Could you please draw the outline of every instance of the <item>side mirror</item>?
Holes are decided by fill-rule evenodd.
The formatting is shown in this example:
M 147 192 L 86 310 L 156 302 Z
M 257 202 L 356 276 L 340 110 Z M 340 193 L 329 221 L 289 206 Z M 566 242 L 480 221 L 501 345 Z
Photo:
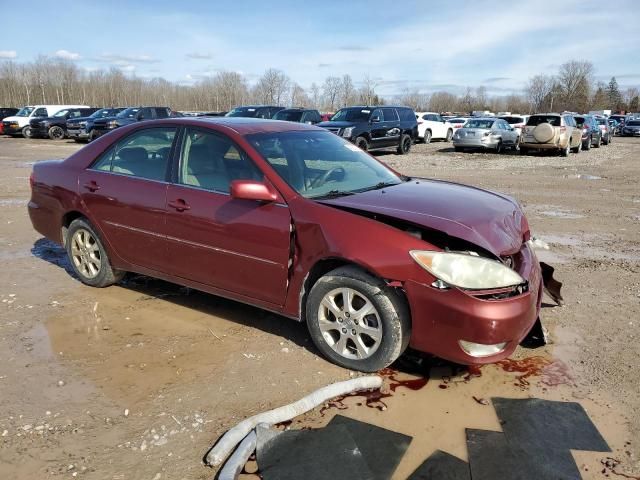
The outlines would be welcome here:
M 231 197 L 235 199 L 252 200 L 266 202 L 273 202 L 277 200 L 277 195 L 265 183 L 252 180 L 235 180 L 231 182 L 230 191 Z
M 371 117 L 371 122 L 374 123 L 379 123 L 381 120 L 379 116 L 378 115 Z

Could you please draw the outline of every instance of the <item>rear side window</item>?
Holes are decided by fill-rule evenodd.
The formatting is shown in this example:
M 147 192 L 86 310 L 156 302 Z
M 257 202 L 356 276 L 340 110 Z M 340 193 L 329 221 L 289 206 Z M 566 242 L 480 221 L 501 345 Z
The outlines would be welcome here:
M 398 115 L 395 109 L 393 108 L 382 108 L 383 116 L 383 121 L 398 121 L 399 119 Z
M 150 128 L 137 131 L 119 142 L 105 153 L 92 165 L 91 169 L 115 173 L 152 180 L 165 180 L 167 167 L 173 142 L 176 134 L 176 128 Z
M 557 127 L 561 126 L 561 117 L 556 115 L 537 115 L 530 117 L 526 124 L 529 126 L 536 126 L 542 123 L 548 123 L 552 125 Z
M 37 117 L 47 117 L 48 115 L 47 109 L 45 108 L 40 108 L 36 109 L 32 116 Z
M 524 122 L 524 119 L 521 117 L 516 117 L 512 116 L 510 117 L 504 117 L 504 119 L 507 123 L 512 125 L 515 124 L 519 124 Z
M 187 128 L 182 147 L 180 167 L 178 177 L 178 183 L 217 192 L 228 193 L 230 189 L 230 183 L 234 180 L 261 180 L 263 175 L 250 159 L 233 144 L 231 140 L 221 135 L 194 129 Z
M 399 116 L 401 121 L 409 121 L 413 122 L 415 120 L 416 116 L 412 109 L 404 108 L 400 108 L 396 110 L 398 110 Z
M 168 112 L 166 108 L 159 108 L 155 109 L 157 117 L 158 118 L 166 118 L 169 116 Z

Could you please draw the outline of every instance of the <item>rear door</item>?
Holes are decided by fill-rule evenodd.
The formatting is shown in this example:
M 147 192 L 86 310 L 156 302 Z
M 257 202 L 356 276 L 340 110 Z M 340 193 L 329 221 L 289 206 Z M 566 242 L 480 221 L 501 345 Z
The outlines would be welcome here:
M 167 248 L 164 232 L 167 183 L 166 179 L 170 155 L 176 135 L 176 127 L 162 127 L 137 129 L 101 155 L 93 165 L 79 176 L 79 194 L 92 220 L 96 223 L 118 255 L 131 264 L 166 272 Z
M 182 145 L 173 183 L 168 188 L 166 233 L 168 244 L 168 256 L 172 259 L 170 274 L 220 289 L 279 305 L 284 304 L 287 288 L 291 221 L 288 207 L 282 203 L 263 203 L 254 201 L 233 199 L 230 195 L 230 182 L 237 179 L 262 180 L 263 175 L 246 154 L 224 134 L 191 127 L 184 130 Z

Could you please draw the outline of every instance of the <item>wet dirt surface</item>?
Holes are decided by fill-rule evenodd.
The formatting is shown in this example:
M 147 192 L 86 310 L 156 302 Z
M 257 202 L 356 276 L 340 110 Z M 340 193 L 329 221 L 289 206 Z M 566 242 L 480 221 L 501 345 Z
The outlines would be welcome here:
M 26 211 L 31 163 L 48 158 L 64 158 L 79 148 L 73 143 L 0 138 L 0 263 L 0 478 L 191 479 L 213 478 L 213 471 L 202 464 L 202 457 L 222 432 L 247 416 L 291 402 L 321 386 L 351 377 L 350 372 L 332 365 L 317 355 L 303 325 L 260 310 L 156 280 L 131 275 L 120 285 L 104 289 L 87 288 L 70 275 L 64 250 L 33 232 Z M 394 478 L 403 479 L 437 448 L 467 460 L 464 428 L 502 430 L 490 402 L 492 397 L 532 397 L 580 402 L 614 451 L 609 454 L 573 451 L 584 478 L 618 478 L 613 472 L 640 476 L 640 420 L 638 339 L 640 320 L 640 140 L 616 138 L 613 144 L 566 158 L 558 157 L 455 153 L 449 144 L 416 145 L 408 156 L 381 153 L 378 157 L 403 173 L 451 180 L 509 193 L 525 207 L 533 234 L 551 246 L 538 256 L 557 267 L 555 276 L 564 282 L 565 307 L 552 307 L 547 299 L 541 315 L 554 343 L 537 350 L 518 349 L 512 360 L 470 371 L 439 362 L 420 367 L 420 375 L 410 374 L 404 362 L 385 372 L 384 392 L 340 399 L 294 420 L 289 428 L 323 426 L 337 412 L 415 437 Z

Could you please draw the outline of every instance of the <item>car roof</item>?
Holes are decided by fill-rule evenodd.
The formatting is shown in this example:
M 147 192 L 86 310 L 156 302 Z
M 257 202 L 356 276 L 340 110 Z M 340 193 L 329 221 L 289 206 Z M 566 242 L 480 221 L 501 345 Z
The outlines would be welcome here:
M 312 130 L 326 132 L 328 131 L 322 128 L 303 123 L 289 122 L 283 122 L 278 120 L 262 119 L 242 117 L 176 117 L 168 119 L 154 120 L 148 123 L 163 124 L 175 124 L 195 126 L 221 126 L 233 131 L 238 134 L 243 135 L 258 133 L 273 133 L 291 131 L 297 131 Z

